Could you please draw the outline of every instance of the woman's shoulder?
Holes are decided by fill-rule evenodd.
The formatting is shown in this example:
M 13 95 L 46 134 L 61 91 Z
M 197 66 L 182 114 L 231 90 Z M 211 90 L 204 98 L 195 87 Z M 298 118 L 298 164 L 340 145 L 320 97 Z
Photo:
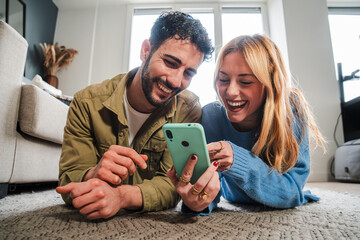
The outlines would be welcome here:
M 225 116 L 224 113 L 226 114 L 224 110 L 224 107 L 219 102 L 215 101 L 216 102 L 212 102 L 202 107 L 202 117 L 203 121 L 209 120 L 214 121 L 214 119 L 217 119 L 222 118 Z
M 221 103 L 217 101 L 215 101 L 210 103 L 209 103 L 202 107 L 202 111 L 205 113 L 218 113 L 222 112 L 222 109 L 223 107 Z
M 225 109 L 221 103 L 217 102 L 212 102 L 202 107 L 202 119 L 201 121 L 203 125 L 205 125 L 209 124 L 213 126 L 216 125 L 222 125 L 226 122 L 228 121 Z

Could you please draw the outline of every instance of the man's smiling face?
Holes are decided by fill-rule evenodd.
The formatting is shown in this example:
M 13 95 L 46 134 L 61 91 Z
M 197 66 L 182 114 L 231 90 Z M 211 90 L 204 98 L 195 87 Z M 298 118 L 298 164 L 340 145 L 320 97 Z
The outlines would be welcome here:
M 172 38 L 167 40 L 154 52 L 147 58 L 142 70 L 142 88 L 148 102 L 155 107 L 160 107 L 165 105 L 175 96 L 189 86 L 192 78 L 196 73 L 198 68 L 202 62 L 205 55 L 198 50 L 197 46 L 186 40 L 181 40 L 174 38 Z

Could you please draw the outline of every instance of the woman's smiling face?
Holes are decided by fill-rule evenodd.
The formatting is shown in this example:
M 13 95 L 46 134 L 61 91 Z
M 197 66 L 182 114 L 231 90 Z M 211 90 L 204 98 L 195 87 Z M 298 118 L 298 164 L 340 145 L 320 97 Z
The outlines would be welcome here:
M 240 52 L 231 52 L 224 57 L 223 62 L 219 69 L 216 82 L 216 89 L 220 98 L 226 109 L 227 115 L 235 128 L 239 131 L 249 131 L 259 126 L 261 121 L 261 111 L 265 96 L 265 90 L 264 86 L 255 76 L 243 56 Z

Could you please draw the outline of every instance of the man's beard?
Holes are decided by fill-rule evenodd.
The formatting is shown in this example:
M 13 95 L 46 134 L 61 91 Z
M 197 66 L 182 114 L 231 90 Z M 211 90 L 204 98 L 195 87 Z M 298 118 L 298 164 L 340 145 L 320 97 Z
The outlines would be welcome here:
M 151 57 L 151 54 L 148 59 L 146 61 L 142 70 L 142 78 L 141 76 L 142 82 L 142 88 L 145 96 L 148 102 L 152 105 L 156 107 L 162 107 L 164 106 L 172 100 L 175 96 L 181 92 L 181 88 L 175 88 L 171 86 L 165 81 L 158 77 L 150 78 L 150 74 L 148 70 L 149 59 L 150 61 Z M 154 85 L 154 83 L 156 83 L 159 82 L 175 92 L 175 94 L 164 101 L 156 101 L 152 96 L 153 89 Z

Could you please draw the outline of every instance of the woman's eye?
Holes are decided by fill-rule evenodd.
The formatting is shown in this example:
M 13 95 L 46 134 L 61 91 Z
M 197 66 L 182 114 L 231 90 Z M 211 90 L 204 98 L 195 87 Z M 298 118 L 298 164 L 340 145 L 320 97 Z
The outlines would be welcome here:
M 249 85 L 253 82 L 242 81 L 241 84 L 245 85 Z
M 225 83 L 229 81 L 228 79 L 219 79 L 219 82 Z

